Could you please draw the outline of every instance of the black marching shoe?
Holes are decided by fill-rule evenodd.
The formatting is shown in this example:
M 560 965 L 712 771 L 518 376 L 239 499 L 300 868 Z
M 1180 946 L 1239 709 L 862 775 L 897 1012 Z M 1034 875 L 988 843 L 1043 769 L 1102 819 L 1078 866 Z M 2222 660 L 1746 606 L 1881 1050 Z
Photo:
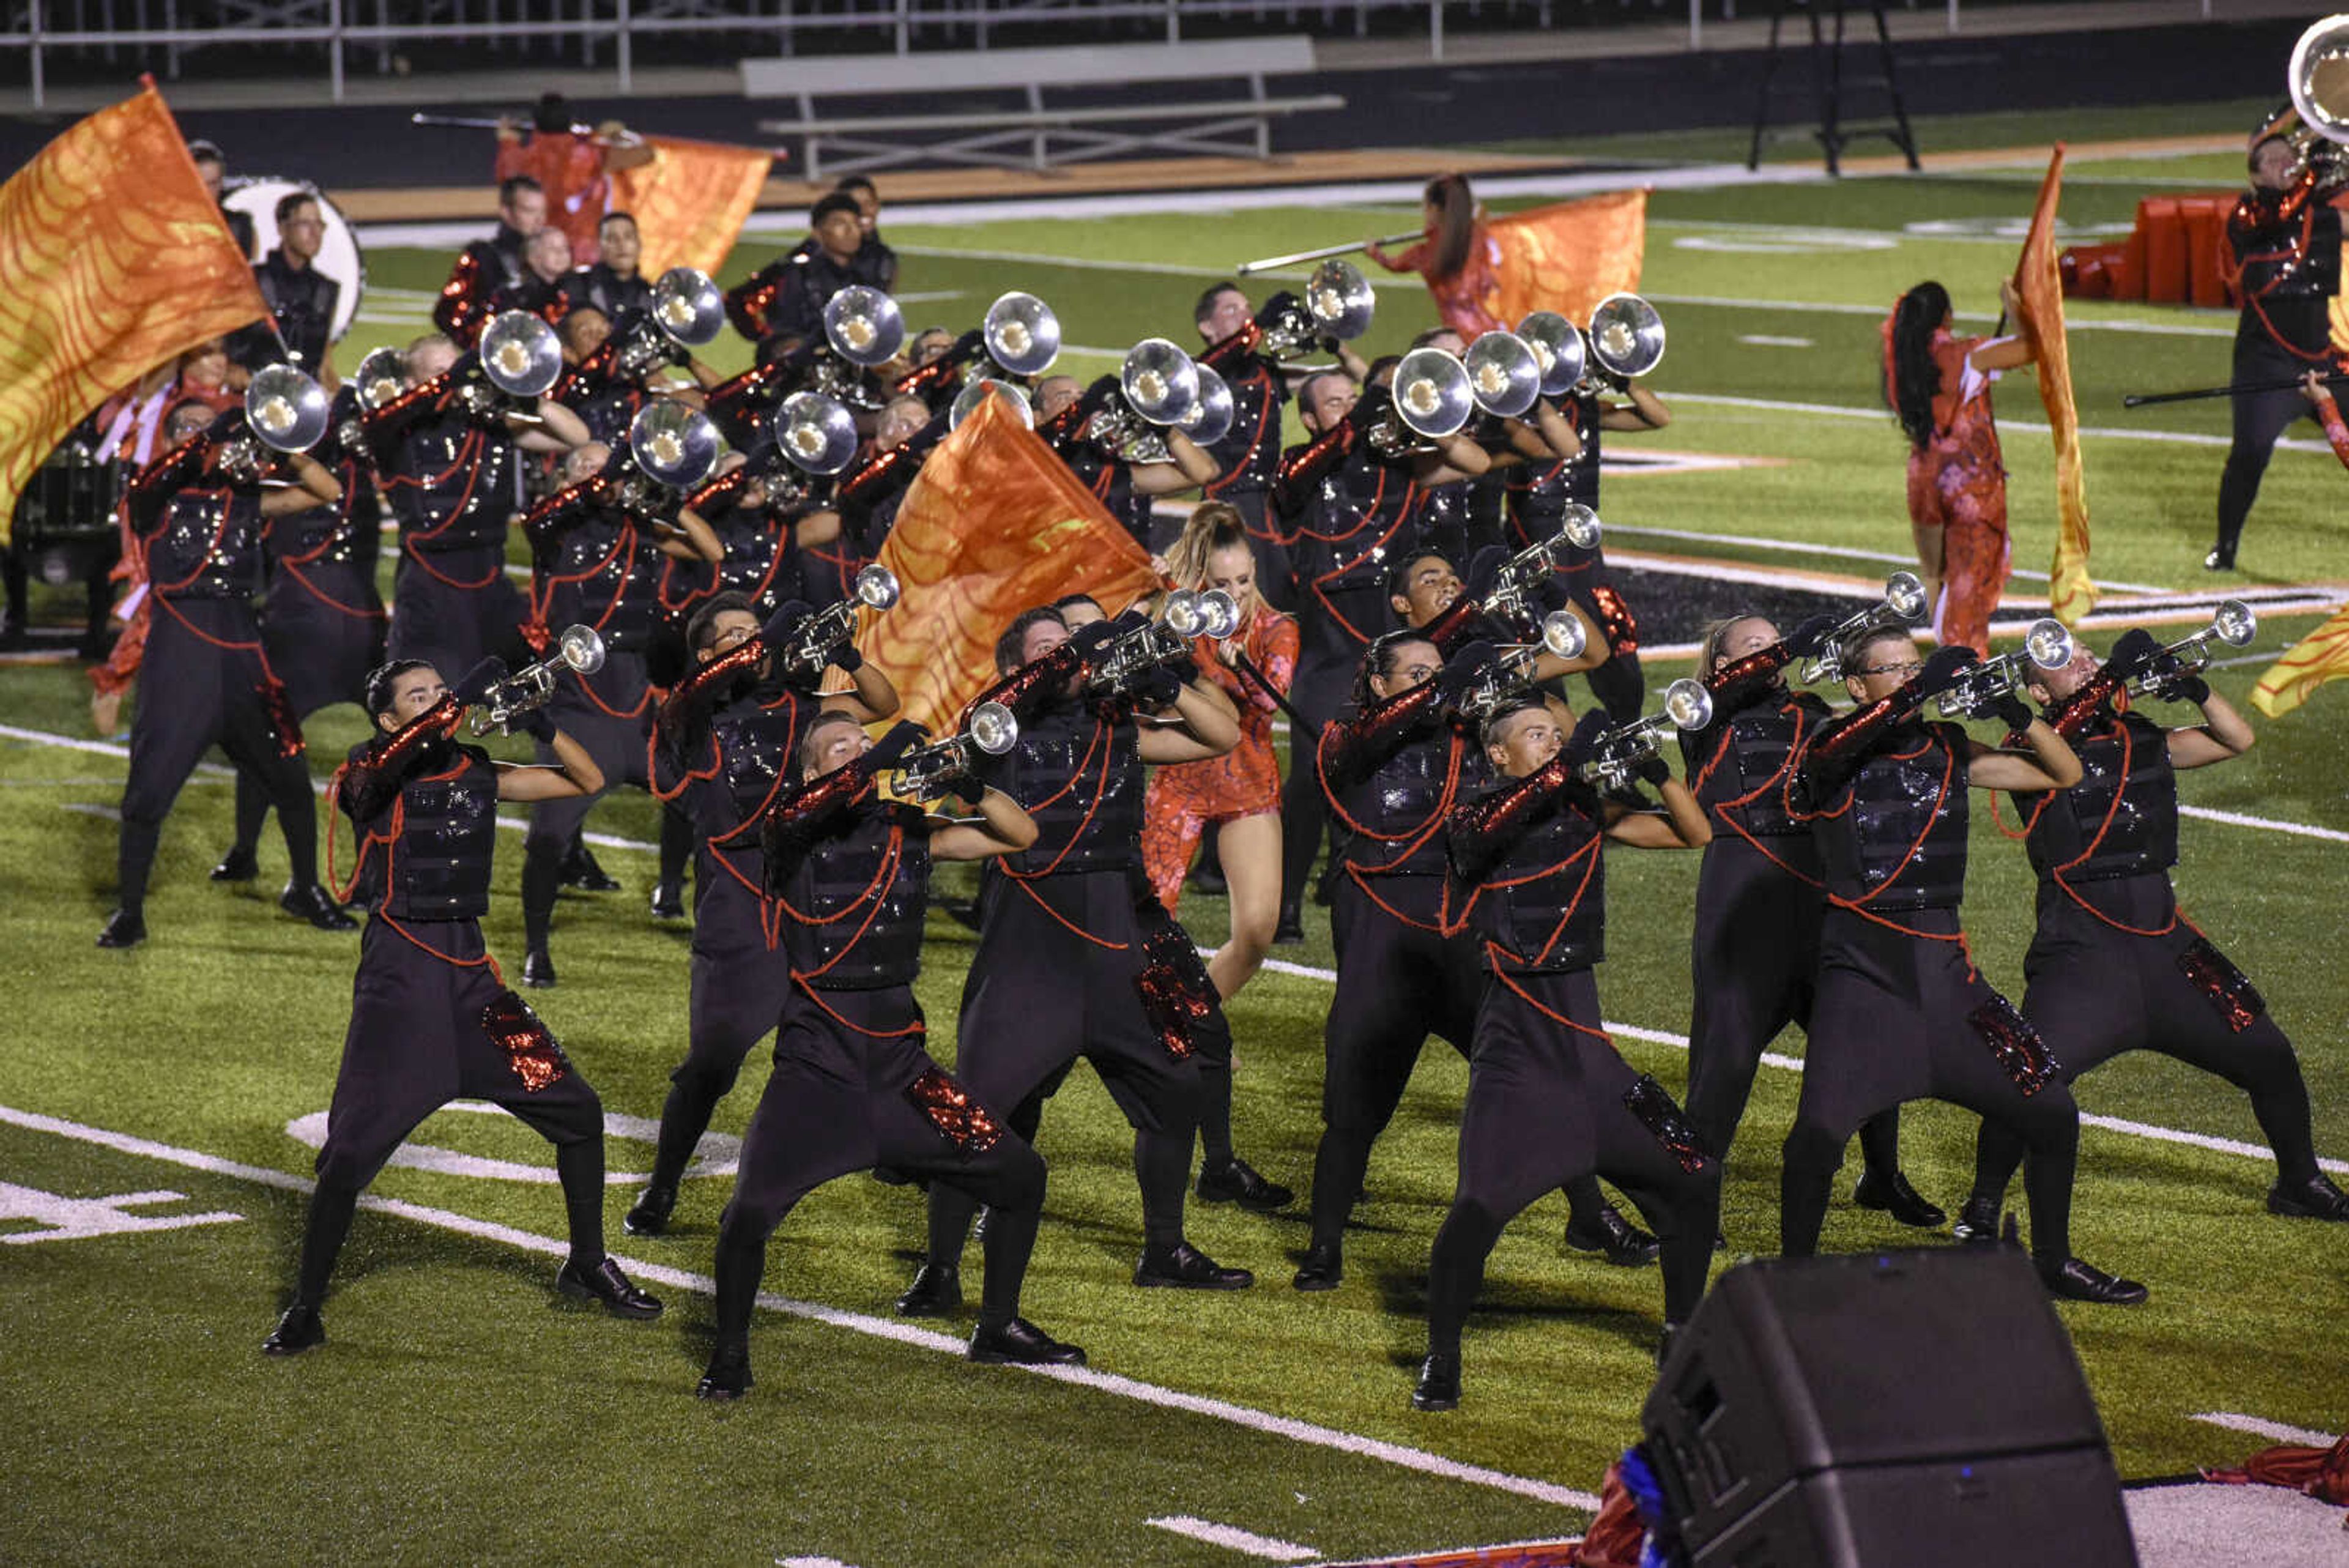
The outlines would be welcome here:
M 326 1338 L 318 1307 L 297 1302 L 286 1309 L 262 1345 L 263 1354 L 279 1357 L 292 1356 L 324 1344 Z
M 1283 905 L 1279 910 L 1273 941 L 1275 945 L 1299 945 L 1304 940 L 1299 909 L 1293 905 Z
M 975 1331 L 968 1345 L 968 1356 L 972 1362 L 988 1365 L 1086 1365 L 1085 1352 L 1079 1346 L 1059 1341 L 1023 1318 L 1014 1316 L 1008 1324 L 991 1327 L 982 1323 Z
M 1185 1240 L 1167 1249 L 1145 1246 L 1134 1271 L 1133 1282 L 1137 1287 L 1234 1291 L 1248 1288 L 1255 1282 L 1251 1271 L 1223 1267 Z
M 1413 1407 L 1422 1411 L 1437 1412 L 1457 1409 L 1461 1397 L 1461 1363 L 1458 1352 L 1449 1353 L 1431 1353 L 1425 1357 L 1412 1399 Z
M 615 1259 L 606 1256 L 591 1270 L 583 1270 L 574 1262 L 565 1262 L 555 1279 L 559 1293 L 573 1301 L 599 1303 L 611 1315 L 638 1320 L 648 1320 L 661 1315 L 663 1303 L 630 1282 Z
M 575 842 L 561 862 L 560 874 L 562 886 L 586 892 L 609 892 L 621 890 L 622 885 L 605 872 L 584 842 Z
M 1643 1267 L 1657 1261 L 1661 1250 L 1658 1239 L 1638 1229 L 1609 1204 L 1601 1204 L 1598 1219 L 1587 1229 L 1570 1220 L 1565 1233 L 1566 1245 L 1577 1251 L 1601 1252 L 1609 1263 L 1621 1267 Z
M 2143 1303 L 2150 1294 L 2147 1286 L 2137 1282 L 2111 1275 L 2074 1256 L 2052 1272 L 2042 1270 L 2042 1279 L 2050 1294 L 2055 1298 L 2095 1304 L 2133 1305 Z
M 623 1219 L 624 1231 L 631 1234 L 655 1236 L 665 1233 L 678 1199 L 678 1189 L 671 1185 L 650 1184 L 645 1189 Z
M 305 885 L 288 884 L 281 893 L 279 903 L 282 909 L 318 929 L 332 932 L 348 931 L 357 929 L 357 922 L 346 913 L 321 885 L 312 883 Z
M 2349 1223 L 2349 1197 L 2321 1172 L 2301 1182 L 2288 1185 L 2281 1181 L 2271 1188 L 2266 1203 L 2270 1213 L 2282 1217 L 2302 1218 Z
M 1219 1166 L 1202 1165 L 1195 1189 L 1197 1197 L 1204 1202 L 1234 1202 L 1251 1211 L 1269 1213 L 1287 1206 L 1295 1196 L 1291 1189 L 1270 1181 L 1236 1156 Z
M 2220 547 L 2215 546 L 2204 556 L 2203 566 L 2209 572 L 2230 572 L 2235 570 L 2235 562 L 2232 555 L 2225 552 Z
M 253 849 L 233 846 L 209 873 L 210 879 L 215 882 L 241 883 L 254 880 L 258 875 L 257 857 Z
M 1953 1239 L 1961 1243 L 1975 1245 L 1990 1245 L 1998 1242 L 2001 1209 L 1998 1200 L 1970 1197 L 1961 1207 L 1957 1220 L 1951 1230 Z
M 963 1303 L 957 1266 L 925 1262 L 920 1265 L 907 1290 L 897 1300 L 894 1307 L 897 1315 L 908 1317 L 945 1317 L 959 1310 Z
M 103 949 L 128 949 L 142 943 L 148 936 L 141 910 L 119 907 L 109 917 L 97 940 L 97 945 Z
M 656 886 L 650 898 L 650 911 L 654 919 L 666 921 L 682 919 L 686 913 L 683 902 L 681 886 L 670 883 L 660 883 Z
M 557 984 L 557 974 L 548 951 L 543 949 L 532 949 L 526 954 L 523 973 L 524 985 L 535 989 L 552 988 Z
M 1881 1179 L 1874 1170 L 1864 1171 L 1856 1187 L 1853 1200 L 1858 1208 L 1886 1212 L 1899 1224 L 1918 1228 L 1938 1228 L 1948 1221 L 1946 1212 L 1920 1195 L 1902 1173 L 1897 1170 Z
M 1342 1250 L 1337 1244 L 1319 1244 L 1309 1248 L 1293 1277 L 1293 1288 L 1300 1292 L 1324 1292 L 1335 1289 L 1343 1280 Z
M 697 1398 L 725 1403 L 741 1398 L 754 1384 L 747 1345 L 719 1343 L 696 1388 Z

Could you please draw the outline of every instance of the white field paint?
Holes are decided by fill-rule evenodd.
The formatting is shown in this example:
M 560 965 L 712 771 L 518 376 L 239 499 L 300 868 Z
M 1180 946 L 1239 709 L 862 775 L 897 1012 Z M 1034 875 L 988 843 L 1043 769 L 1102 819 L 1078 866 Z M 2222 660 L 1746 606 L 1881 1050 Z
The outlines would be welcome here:
M 1815 340 L 1807 337 L 1750 334 L 1738 336 L 1736 341 L 1745 346 L 1802 349 L 1815 348 Z
M 400 1145 L 386 1163 L 395 1166 L 473 1179 L 551 1185 L 559 1179 L 553 1166 L 502 1160 L 418 1143 L 412 1139 Z M 705 1132 L 685 1177 L 730 1177 L 737 1171 L 740 1140 L 730 1135 Z M 606 1110 L 603 1117 L 606 1137 L 647 1144 L 658 1141 L 659 1120 Z M 324 1110 L 290 1120 L 285 1126 L 287 1135 L 311 1149 L 324 1148 L 329 1116 Z M 506 1114 L 502 1106 L 477 1100 L 457 1100 L 440 1108 L 451 1112 L 498 1116 Z M 606 1170 L 606 1186 L 624 1186 L 649 1180 L 649 1173 Z
M 2339 1439 L 2336 1435 L 2310 1428 L 2304 1428 L 2234 1412 L 2202 1412 L 2190 1415 L 2189 1419 L 2268 1439 L 2275 1443 L 2323 1448 L 2331 1446 Z
M 1224 1548 L 1253 1558 L 1278 1563 L 1303 1563 L 1317 1560 L 1321 1553 L 1309 1547 L 1185 1515 L 1153 1517 L 1143 1522 L 1183 1537 Z
M 1568 1508 L 1596 1511 L 1596 1495 L 1445 1458 L 1439 1455 L 1085 1367 L 1047 1366 L 1012 1369 L 1373 1460 L 1433 1477 L 1513 1493 Z M 305 1178 L 35 1112 L 0 1106 L 1 1123 L 290 1192 L 310 1192 L 315 1183 Z M 893 1319 L 839 1310 L 761 1291 L 757 1299 L 760 1307 L 959 1358 L 968 1349 L 962 1339 Z M 555 1258 L 568 1257 L 568 1241 L 450 1211 L 369 1194 L 360 1197 L 360 1207 L 431 1227 Z M 633 1278 L 706 1295 L 715 1294 L 710 1276 L 623 1256 L 619 1260 Z
M 186 1195 L 174 1190 L 158 1189 L 119 1194 L 95 1199 L 76 1199 L 27 1187 L 0 1181 L 0 1221 L 28 1221 L 36 1229 L 0 1231 L 0 1244 L 33 1244 L 233 1222 L 244 1217 L 231 1211 L 209 1211 L 193 1214 L 153 1216 L 130 1213 L 131 1209 L 186 1200 Z

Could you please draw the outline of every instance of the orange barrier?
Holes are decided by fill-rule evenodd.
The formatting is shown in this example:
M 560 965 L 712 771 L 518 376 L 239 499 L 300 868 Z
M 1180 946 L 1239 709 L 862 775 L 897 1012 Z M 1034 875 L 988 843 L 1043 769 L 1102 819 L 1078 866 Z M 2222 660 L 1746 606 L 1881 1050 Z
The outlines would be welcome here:
M 2058 258 L 2064 293 L 2069 297 L 2146 300 L 2150 303 L 2229 308 L 2240 303 L 2229 281 L 2225 223 L 2237 198 L 2231 193 L 2147 197 L 2139 202 L 2132 233 L 2127 241 L 2070 247 Z

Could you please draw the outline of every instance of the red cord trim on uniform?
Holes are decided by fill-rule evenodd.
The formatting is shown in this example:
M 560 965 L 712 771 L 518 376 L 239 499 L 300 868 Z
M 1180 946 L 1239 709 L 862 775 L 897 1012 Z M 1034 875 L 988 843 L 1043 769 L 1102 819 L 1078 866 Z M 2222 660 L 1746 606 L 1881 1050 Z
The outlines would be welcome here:
M 1524 989 L 1500 963 L 1503 959 L 1510 957 L 1506 950 L 1488 939 L 1485 944 L 1492 976 L 1521 1000 L 1548 1019 L 1576 1032 L 1594 1037 L 1612 1047 L 1611 1036 L 1603 1029 L 1594 1029 L 1550 1008 Z
M 1012 878 L 1009 885 L 1027 894 L 1041 909 L 1067 929 L 1096 946 L 1113 951 L 1128 950 L 1130 943 L 1109 940 L 1097 936 L 1064 917 L 1028 884 L 1028 880 L 1015 873 L 1010 873 Z
M 1790 699 L 1781 705 L 1781 711 L 1794 712 L 1796 731 L 1779 767 L 1758 786 L 1739 796 L 1716 803 L 1710 809 L 1719 822 L 1785 873 L 1808 888 L 1822 888 L 1822 881 L 1795 867 L 1772 851 L 1744 822 L 1729 814 L 1733 810 L 1748 807 L 1769 788 L 1790 777 L 1795 757 L 1801 751 L 1807 715 L 1801 704 Z M 1726 725 L 1713 755 L 1704 763 L 1689 786 L 1692 793 L 1699 792 L 1734 742 L 1734 734 Z

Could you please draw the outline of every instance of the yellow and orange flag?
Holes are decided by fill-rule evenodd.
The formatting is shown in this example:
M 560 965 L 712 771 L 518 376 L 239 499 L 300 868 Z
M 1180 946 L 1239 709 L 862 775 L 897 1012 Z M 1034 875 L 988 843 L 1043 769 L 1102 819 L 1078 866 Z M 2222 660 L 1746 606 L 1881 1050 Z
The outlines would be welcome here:
M 2065 145 L 2058 142 L 2054 150 L 2015 272 L 2015 286 L 2021 300 L 2020 327 L 2033 348 L 2041 399 L 2051 427 L 2055 455 L 2058 530 L 2051 573 L 2051 614 L 2067 626 L 2075 626 L 2095 605 L 2097 594 L 2088 574 L 2090 531 L 2078 425 L 2072 384 L 2054 231 Z
M 2251 701 L 2262 714 L 2271 718 L 2280 717 L 2302 704 L 2320 685 L 2349 675 L 2349 605 L 2344 607 L 2288 650 L 2256 681 Z
M 1604 193 L 1506 215 L 1485 225 L 1497 250 L 1487 308 L 1494 319 L 1511 327 L 1537 309 L 1558 312 L 1578 326 L 1588 321 L 1593 308 L 1609 295 L 1638 289 L 1643 266 L 1648 192 L 1642 189 Z
M 16 503 L 36 469 L 78 421 L 160 363 L 269 313 L 244 256 L 202 183 L 167 106 L 150 80 L 137 97 L 92 115 L 66 130 L 0 187 L 0 545 L 8 541 Z
M 764 184 L 773 154 L 761 149 L 666 137 L 646 138 L 654 154 L 651 161 L 612 173 L 611 209 L 633 213 L 643 241 L 642 272 L 650 276 L 675 266 L 691 266 L 714 276 L 720 271 Z
M 1061 460 L 999 399 L 988 399 L 930 453 L 906 493 L 878 561 L 897 576 L 902 596 L 895 608 L 870 619 L 856 641 L 861 654 L 887 676 L 901 698 L 902 715 L 938 735 L 952 728 L 968 701 L 996 679 L 993 647 L 1018 613 L 1071 594 L 1090 594 L 1112 615 L 1159 585 L 1146 555 Z

